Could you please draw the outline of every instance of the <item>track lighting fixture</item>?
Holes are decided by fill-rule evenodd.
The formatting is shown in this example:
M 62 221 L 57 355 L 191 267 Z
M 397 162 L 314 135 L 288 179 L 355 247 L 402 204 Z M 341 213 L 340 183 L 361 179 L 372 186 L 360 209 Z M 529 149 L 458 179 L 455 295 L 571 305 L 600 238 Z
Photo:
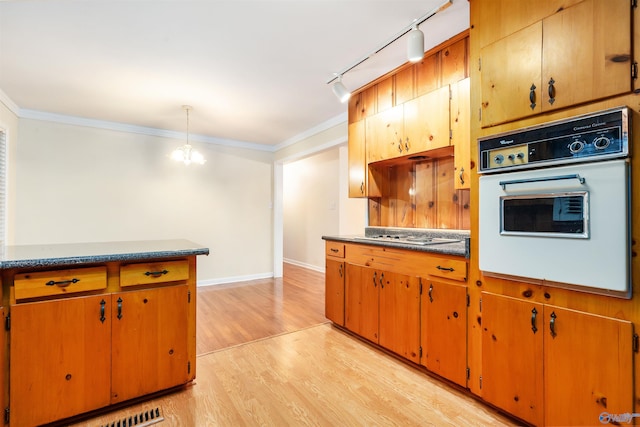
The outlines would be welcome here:
M 343 75 L 352 70 L 402 37 L 408 34 L 407 47 L 408 60 L 412 62 L 418 62 L 424 57 L 424 35 L 422 31 L 418 29 L 418 26 L 439 12 L 447 8 L 451 5 L 453 0 L 445 0 L 441 5 L 430 11 L 421 17 L 415 20 L 396 35 L 376 49 L 370 53 L 338 73 L 334 73 L 334 76 L 325 83 L 330 84 L 334 82 L 333 91 L 341 102 L 345 102 L 349 96 L 349 92 L 341 81 Z
M 192 107 L 188 105 L 181 106 L 186 113 L 186 129 L 187 133 L 186 140 L 186 144 L 175 149 L 171 154 L 171 159 L 177 161 L 183 162 L 187 166 L 192 163 L 203 164 L 206 162 L 202 154 L 195 150 L 193 148 L 189 142 L 189 113 L 192 109 Z
M 422 60 L 424 56 L 424 35 L 422 31 L 418 29 L 417 24 L 414 24 L 412 30 L 408 33 L 407 46 L 407 54 L 409 62 L 418 62 Z
M 336 96 L 340 101 L 342 103 L 346 102 L 350 97 L 351 94 L 342 82 L 342 76 L 338 76 L 338 81 L 334 83 L 333 87 L 333 91 Z

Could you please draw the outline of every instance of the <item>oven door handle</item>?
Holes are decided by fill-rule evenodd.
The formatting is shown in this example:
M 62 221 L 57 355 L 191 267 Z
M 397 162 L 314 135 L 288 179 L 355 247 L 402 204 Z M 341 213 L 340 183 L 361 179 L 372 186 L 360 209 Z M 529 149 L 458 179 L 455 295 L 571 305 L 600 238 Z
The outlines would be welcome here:
M 530 183 L 534 182 L 551 181 L 570 179 L 577 179 L 580 184 L 585 184 L 586 180 L 578 174 L 572 174 L 568 175 L 554 176 L 549 177 L 535 178 L 530 178 L 514 180 L 504 181 L 500 181 L 499 184 L 503 190 L 506 190 L 506 186 L 512 184 Z

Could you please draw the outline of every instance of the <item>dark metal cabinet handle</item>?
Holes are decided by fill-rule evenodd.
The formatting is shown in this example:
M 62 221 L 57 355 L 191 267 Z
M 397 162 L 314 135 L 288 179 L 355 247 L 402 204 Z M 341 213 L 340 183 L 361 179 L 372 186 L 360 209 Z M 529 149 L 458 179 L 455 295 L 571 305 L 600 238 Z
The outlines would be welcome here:
M 439 270 L 444 271 L 454 272 L 454 268 L 450 267 L 443 267 L 439 265 L 436 268 Z
M 340 264 L 339 267 L 339 274 L 342 279 L 343 276 L 343 264 Z
M 373 279 L 374 288 L 375 287 L 377 287 L 377 272 L 374 272 Z
M 166 270 L 150 272 L 150 271 L 145 272 L 144 275 L 149 276 L 155 277 L 159 277 L 163 275 L 165 275 L 169 273 L 169 271 L 165 269 Z
M 536 98 L 535 91 L 536 87 L 535 84 L 532 84 L 530 88 L 529 99 L 530 103 L 530 107 L 532 110 L 535 109 L 536 103 Z
M 533 308 L 532 310 L 531 323 L 531 328 L 534 334 L 536 333 L 538 329 L 536 325 L 537 312 L 536 308 Z
M 379 283 L 380 281 L 380 284 L 381 288 L 384 288 L 384 273 L 381 273 Z
M 433 293 L 433 284 L 430 284 L 429 290 L 428 293 L 429 298 L 430 302 L 433 302 L 432 291 Z
M 554 85 L 555 84 L 555 80 L 552 78 L 549 80 L 548 87 L 549 103 L 552 104 L 554 103 L 555 99 L 555 95 L 556 93 Z
M 555 338 L 557 334 L 555 330 L 555 322 L 557 317 L 555 313 L 556 312 L 552 312 L 550 316 L 550 324 L 549 322 L 550 332 L 552 337 Z
M 364 182 L 362 182 L 360 188 L 361 193 L 364 194 Z
M 122 305 L 123 301 L 122 298 L 118 298 L 117 303 L 117 318 L 120 319 L 123 317 L 122 312 Z
M 464 180 L 464 168 L 462 167 L 459 174 L 459 178 L 461 185 L 464 185 L 465 181 Z
M 105 314 L 105 309 L 106 303 L 104 299 L 100 301 L 100 317 L 99 319 L 103 324 L 106 319 Z
M 46 283 L 45 285 L 47 286 L 51 286 L 66 287 L 72 284 L 74 284 L 80 281 L 80 279 L 74 278 L 70 280 L 60 281 L 56 281 L 52 280 Z
M 332 251 L 330 252 L 338 253 L 339 251 L 339 249 L 333 248 L 329 249 Z

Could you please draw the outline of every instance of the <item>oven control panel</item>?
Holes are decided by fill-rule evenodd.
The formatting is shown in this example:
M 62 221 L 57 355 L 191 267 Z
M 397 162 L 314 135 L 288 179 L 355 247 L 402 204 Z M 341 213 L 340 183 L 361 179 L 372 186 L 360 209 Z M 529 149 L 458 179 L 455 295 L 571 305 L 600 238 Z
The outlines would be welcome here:
M 479 153 L 480 173 L 499 172 L 512 169 L 530 168 L 572 163 L 603 160 L 612 158 L 627 157 L 629 153 L 630 114 L 626 106 L 540 125 L 478 139 Z

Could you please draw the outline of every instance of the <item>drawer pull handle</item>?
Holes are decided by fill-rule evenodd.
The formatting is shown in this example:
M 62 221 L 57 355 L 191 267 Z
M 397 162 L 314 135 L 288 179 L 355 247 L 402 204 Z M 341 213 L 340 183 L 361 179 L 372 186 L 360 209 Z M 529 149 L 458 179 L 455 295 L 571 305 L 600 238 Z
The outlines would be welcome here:
M 329 249 L 332 251 L 330 252 L 338 253 L 339 251 L 339 249 L 333 248 Z
M 106 319 L 105 314 L 105 307 L 106 303 L 104 299 L 100 301 L 100 317 L 99 319 L 103 324 Z
M 450 267 L 443 267 L 439 265 L 436 268 L 439 270 L 444 271 L 454 272 L 454 268 Z
M 160 271 L 156 271 L 152 272 L 148 271 L 144 273 L 146 276 L 159 277 L 163 275 L 165 275 L 169 273 L 169 271 L 165 269 L 165 270 Z
M 80 279 L 74 278 L 70 280 L 60 281 L 56 281 L 52 280 L 46 283 L 46 286 L 51 286 L 66 287 L 72 284 L 74 284 L 80 281 Z
M 122 312 L 122 302 L 123 302 L 122 298 L 118 298 L 117 303 L 117 318 L 120 319 L 123 317 Z
M 550 320 L 549 324 L 551 337 L 554 338 L 558 335 L 557 334 L 555 328 L 556 315 L 555 312 L 552 312 L 550 316 Z

